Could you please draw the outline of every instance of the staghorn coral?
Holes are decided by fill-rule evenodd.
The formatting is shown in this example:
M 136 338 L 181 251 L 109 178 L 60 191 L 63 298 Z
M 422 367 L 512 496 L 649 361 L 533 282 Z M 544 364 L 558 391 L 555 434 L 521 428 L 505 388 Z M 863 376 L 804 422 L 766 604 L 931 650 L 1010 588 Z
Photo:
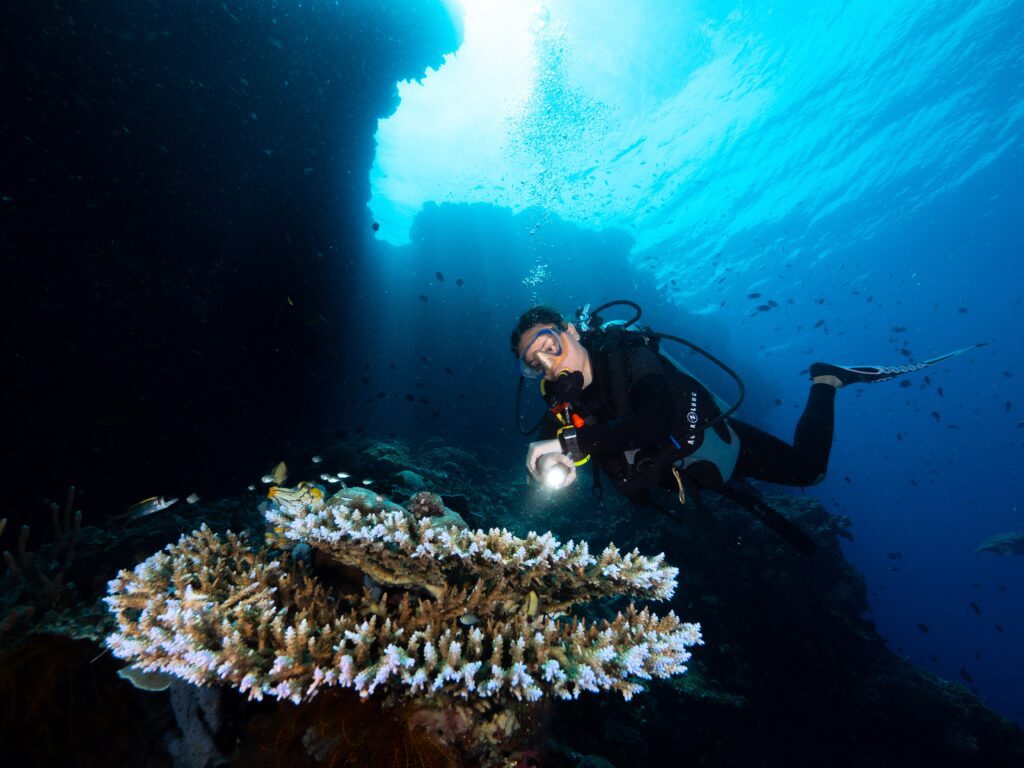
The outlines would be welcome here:
M 0 582 L 0 645 L 5 645 L 29 628 L 55 630 L 56 626 L 40 626 L 56 620 L 52 614 L 58 609 L 65 609 L 77 602 L 76 585 L 64 580 L 74 560 L 82 526 L 82 511 L 74 509 L 75 487 L 71 486 L 68 490 L 61 515 L 61 504 L 49 502 L 50 519 L 53 535 L 53 542 L 35 551 L 29 549 L 30 526 L 20 526 L 15 552 L 4 549 L 2 555 L 7 568 Z M 0 519 L 0 537 L 6 528 L 7 519 Z
M 344 489 L 328 501 L 308 488 L 276 492 L 265 517 L 280 539 L 307 543 L 316 552 L 312 575 L 301 563 L 271 549 L 253 549 L 244 535 L 219 536 L 204 526 L 111 581 L 107 600 L 119 627 L 106 641 L 115 654 L 144 670 L 168 672 L 198 685 L 228 684 L 256 699 L 268 695 L 301 703 L 328 686 L 353 688 L 363 698 L 380 691 L 397 703 L 415 701 L 430 709 L 460 713 L 467 724 L 456 737 L 494 746 L 508 740 L 518 730 L 520 706 L 547 695 L 570 700 L 587 691 L 617 690 L 627 699 L 644 688 L 639 681 L 684 673 L 690 646 L 701 643 L 699 625 L 684 624 L 671 612 L 662 618 L 630 605 L 610 622 L 591 623 L 559 616 L 573 605 L 600 597 L 626 595 L 667 600 L 674 593 L 676 569 L 635 552 L 623 554 L 611 545 L 595 558 L 585 542 L 562 544 L 549 533 L 518 538 L 502 528 L 484 531 L 437 523 L 450 517 L 418 517 L 364 488 Z M 366 576 L 389 593 L 364 586 Z

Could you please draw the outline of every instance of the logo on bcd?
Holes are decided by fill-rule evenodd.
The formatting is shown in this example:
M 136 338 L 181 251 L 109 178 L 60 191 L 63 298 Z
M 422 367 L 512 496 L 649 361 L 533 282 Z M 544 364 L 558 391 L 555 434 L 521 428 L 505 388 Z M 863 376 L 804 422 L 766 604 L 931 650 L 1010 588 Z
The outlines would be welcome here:
M 697 404 L 697 392 L 691 391 L 690 407 L 686 417 L 689 425 L 690 431 L 687 441 L 688 445 L 694 445 L 696 438 L 695 429 L 698 421 Z

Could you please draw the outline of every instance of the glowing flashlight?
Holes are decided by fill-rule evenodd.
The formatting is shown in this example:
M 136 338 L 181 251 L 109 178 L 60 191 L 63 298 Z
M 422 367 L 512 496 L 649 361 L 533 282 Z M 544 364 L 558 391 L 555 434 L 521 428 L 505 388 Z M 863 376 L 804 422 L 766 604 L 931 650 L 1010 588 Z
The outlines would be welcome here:
M 563 487 L 568 476 L 568 469 L 563 465 L 553 461 L 550 466 L 544 471 L 543 478 L 543 482 L 548 488 L 555 489 Z

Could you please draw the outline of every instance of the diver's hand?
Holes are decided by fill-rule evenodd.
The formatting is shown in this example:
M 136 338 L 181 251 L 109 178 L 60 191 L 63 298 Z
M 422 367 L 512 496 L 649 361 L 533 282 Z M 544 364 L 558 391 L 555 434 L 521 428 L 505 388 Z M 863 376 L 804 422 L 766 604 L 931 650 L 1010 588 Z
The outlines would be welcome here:
M 559 488 L 569 486 L 576 478 L 576 467 L 571 458 L 563 453 L 559 439 L 552 439 L 531 443 L 528 449 L 526 460 L 527 469 L 533 478 L 539 482 L 543 482 L 551 488 Z M 564 479 L 552 486 L 550 479 L 545 483 L 545 474 L 557 464 L 565 468 Z
M 540 475 L 546 488 L 555 490 L 567 487 L 576 481 L 576 466 L 570 457 L 563 453 L 548 453 L 540 456 L 537 463 Z
M 526 466 L 528 471 L 533 478 L 538 481 L 543 480 L 542 475 L 538 465 L 540 457 L 547 454 L 556 453 L 562 454 L 561 443 L 556 437 L 555 439 L 544 440 L 531 443 L 528 447 L 526 458 Z

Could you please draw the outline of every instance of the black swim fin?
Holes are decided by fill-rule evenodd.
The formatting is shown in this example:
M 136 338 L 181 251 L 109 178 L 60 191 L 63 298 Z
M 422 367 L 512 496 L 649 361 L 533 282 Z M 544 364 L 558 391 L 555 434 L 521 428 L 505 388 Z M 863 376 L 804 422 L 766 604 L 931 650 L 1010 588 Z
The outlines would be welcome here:
M 844 386 L 857 383 L 874 383 L 888 380 L 900 375 L 915 372 L 952 358 L 972 349 L 982 347 L 987 344 L 984 342 L 963 348 L 920 362 L 894 366 L 844 366 L 822 362 L 811 363 L 808 376 L 812 379 L 819 376 L 830 375 L 838 378 Z

